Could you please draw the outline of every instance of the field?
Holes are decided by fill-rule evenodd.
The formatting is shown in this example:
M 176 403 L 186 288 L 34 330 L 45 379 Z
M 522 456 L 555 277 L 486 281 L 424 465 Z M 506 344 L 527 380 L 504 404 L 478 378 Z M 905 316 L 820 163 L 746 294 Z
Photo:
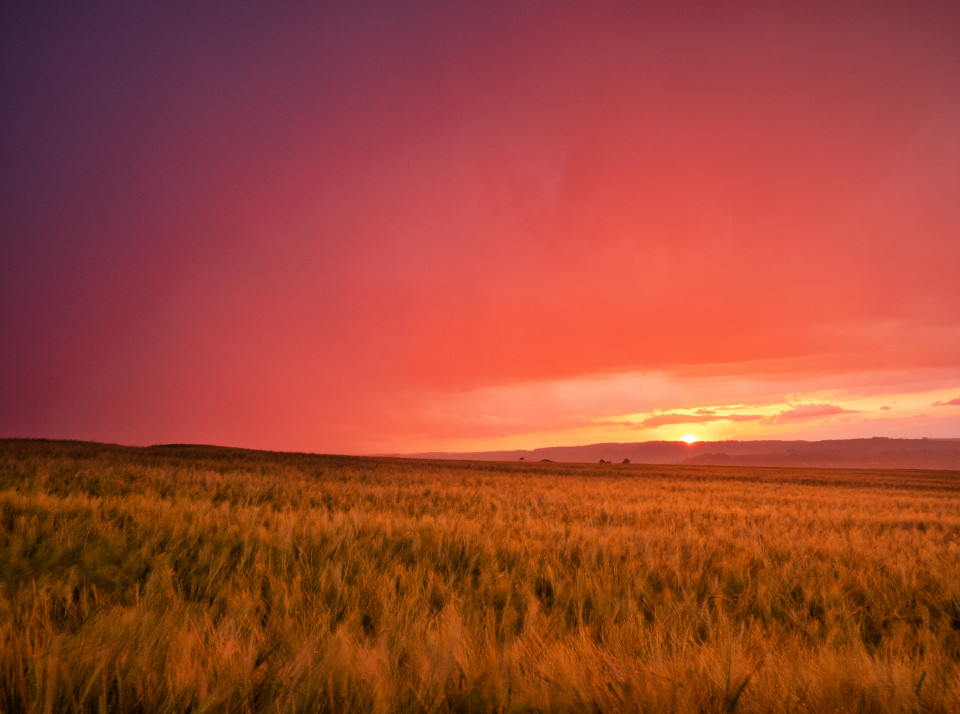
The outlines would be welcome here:
M 0 711 L 430 711 L 956 711 L 960 700 L 960 472 L 880 471 L 455 462 L 349 458 L 191 447 L 128 448 L 78 443 L 0 440 Z

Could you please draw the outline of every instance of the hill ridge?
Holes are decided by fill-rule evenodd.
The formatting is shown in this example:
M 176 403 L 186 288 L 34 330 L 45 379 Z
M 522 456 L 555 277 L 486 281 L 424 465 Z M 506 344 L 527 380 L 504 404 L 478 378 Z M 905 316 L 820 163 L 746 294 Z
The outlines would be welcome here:
M 960 438 L 920 438 L 866 437 L 862 438 L 822 440 L 746 440 L 700 441 L 689 444 L 678 441 L 606 442 L 575 446 L 558 446 L 508 450 L 461 452 L 424 452 L 399 455 L 404 457 L 503 461 L 514 460 L 543 460 L 590 463 L 600 461 L 621 462 L 627 459 L 633 463 L 662 464 L 777 466 L 875 468 L 914 468 L 960 470 Z

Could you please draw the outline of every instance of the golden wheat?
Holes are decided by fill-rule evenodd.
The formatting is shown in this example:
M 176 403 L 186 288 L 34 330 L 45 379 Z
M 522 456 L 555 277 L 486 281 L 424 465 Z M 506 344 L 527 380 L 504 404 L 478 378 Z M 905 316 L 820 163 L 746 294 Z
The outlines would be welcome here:
M 415 461 L 332 457 L 187 447 L 125 448 L 83 443 L 0 441 L 0 710 L 7 711 L 661 711 L 952 711 L 960 700 L 960 474 L 919 472 Z

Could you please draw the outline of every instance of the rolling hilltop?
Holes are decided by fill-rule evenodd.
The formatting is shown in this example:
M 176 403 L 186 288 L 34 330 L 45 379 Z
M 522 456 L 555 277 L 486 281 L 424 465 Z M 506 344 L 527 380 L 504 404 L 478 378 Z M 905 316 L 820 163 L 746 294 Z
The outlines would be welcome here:
M 813 441 L 703 441 L 690 444 L 674 441 L 657 441 L 626 443 L 601 443 L 579 446 L 549 447 L 527 450 L 451 453 L 434 452 L 408 455 L 425 458 L 484 460 L 509 460 L 577 462 L 596 462 L 600 460 L 620 462 L 627 458 L 633 463 L 659 464 L 734 465 L 792 467 L 909 468 L 960 470 L 960 439 L 900 439 L 875 437 L 873 438 Z

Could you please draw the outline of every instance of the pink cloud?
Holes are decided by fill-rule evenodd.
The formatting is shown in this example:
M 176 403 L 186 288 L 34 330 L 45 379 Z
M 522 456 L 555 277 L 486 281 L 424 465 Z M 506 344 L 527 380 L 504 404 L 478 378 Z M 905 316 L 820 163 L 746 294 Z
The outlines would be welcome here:
M 824 404 L 807 404 L 797 406 L 781 412 L 777 415 L 766 419 L 767 423 L 774 424 L 795 420 L 804 420 L 826 418 L 842 414 L 858 413 L 857 410 L 848 410 L 836 405 Z
M 960 397 L 944 402 L 938 401 L 932 404 L 931 406 L 960 406 Z

